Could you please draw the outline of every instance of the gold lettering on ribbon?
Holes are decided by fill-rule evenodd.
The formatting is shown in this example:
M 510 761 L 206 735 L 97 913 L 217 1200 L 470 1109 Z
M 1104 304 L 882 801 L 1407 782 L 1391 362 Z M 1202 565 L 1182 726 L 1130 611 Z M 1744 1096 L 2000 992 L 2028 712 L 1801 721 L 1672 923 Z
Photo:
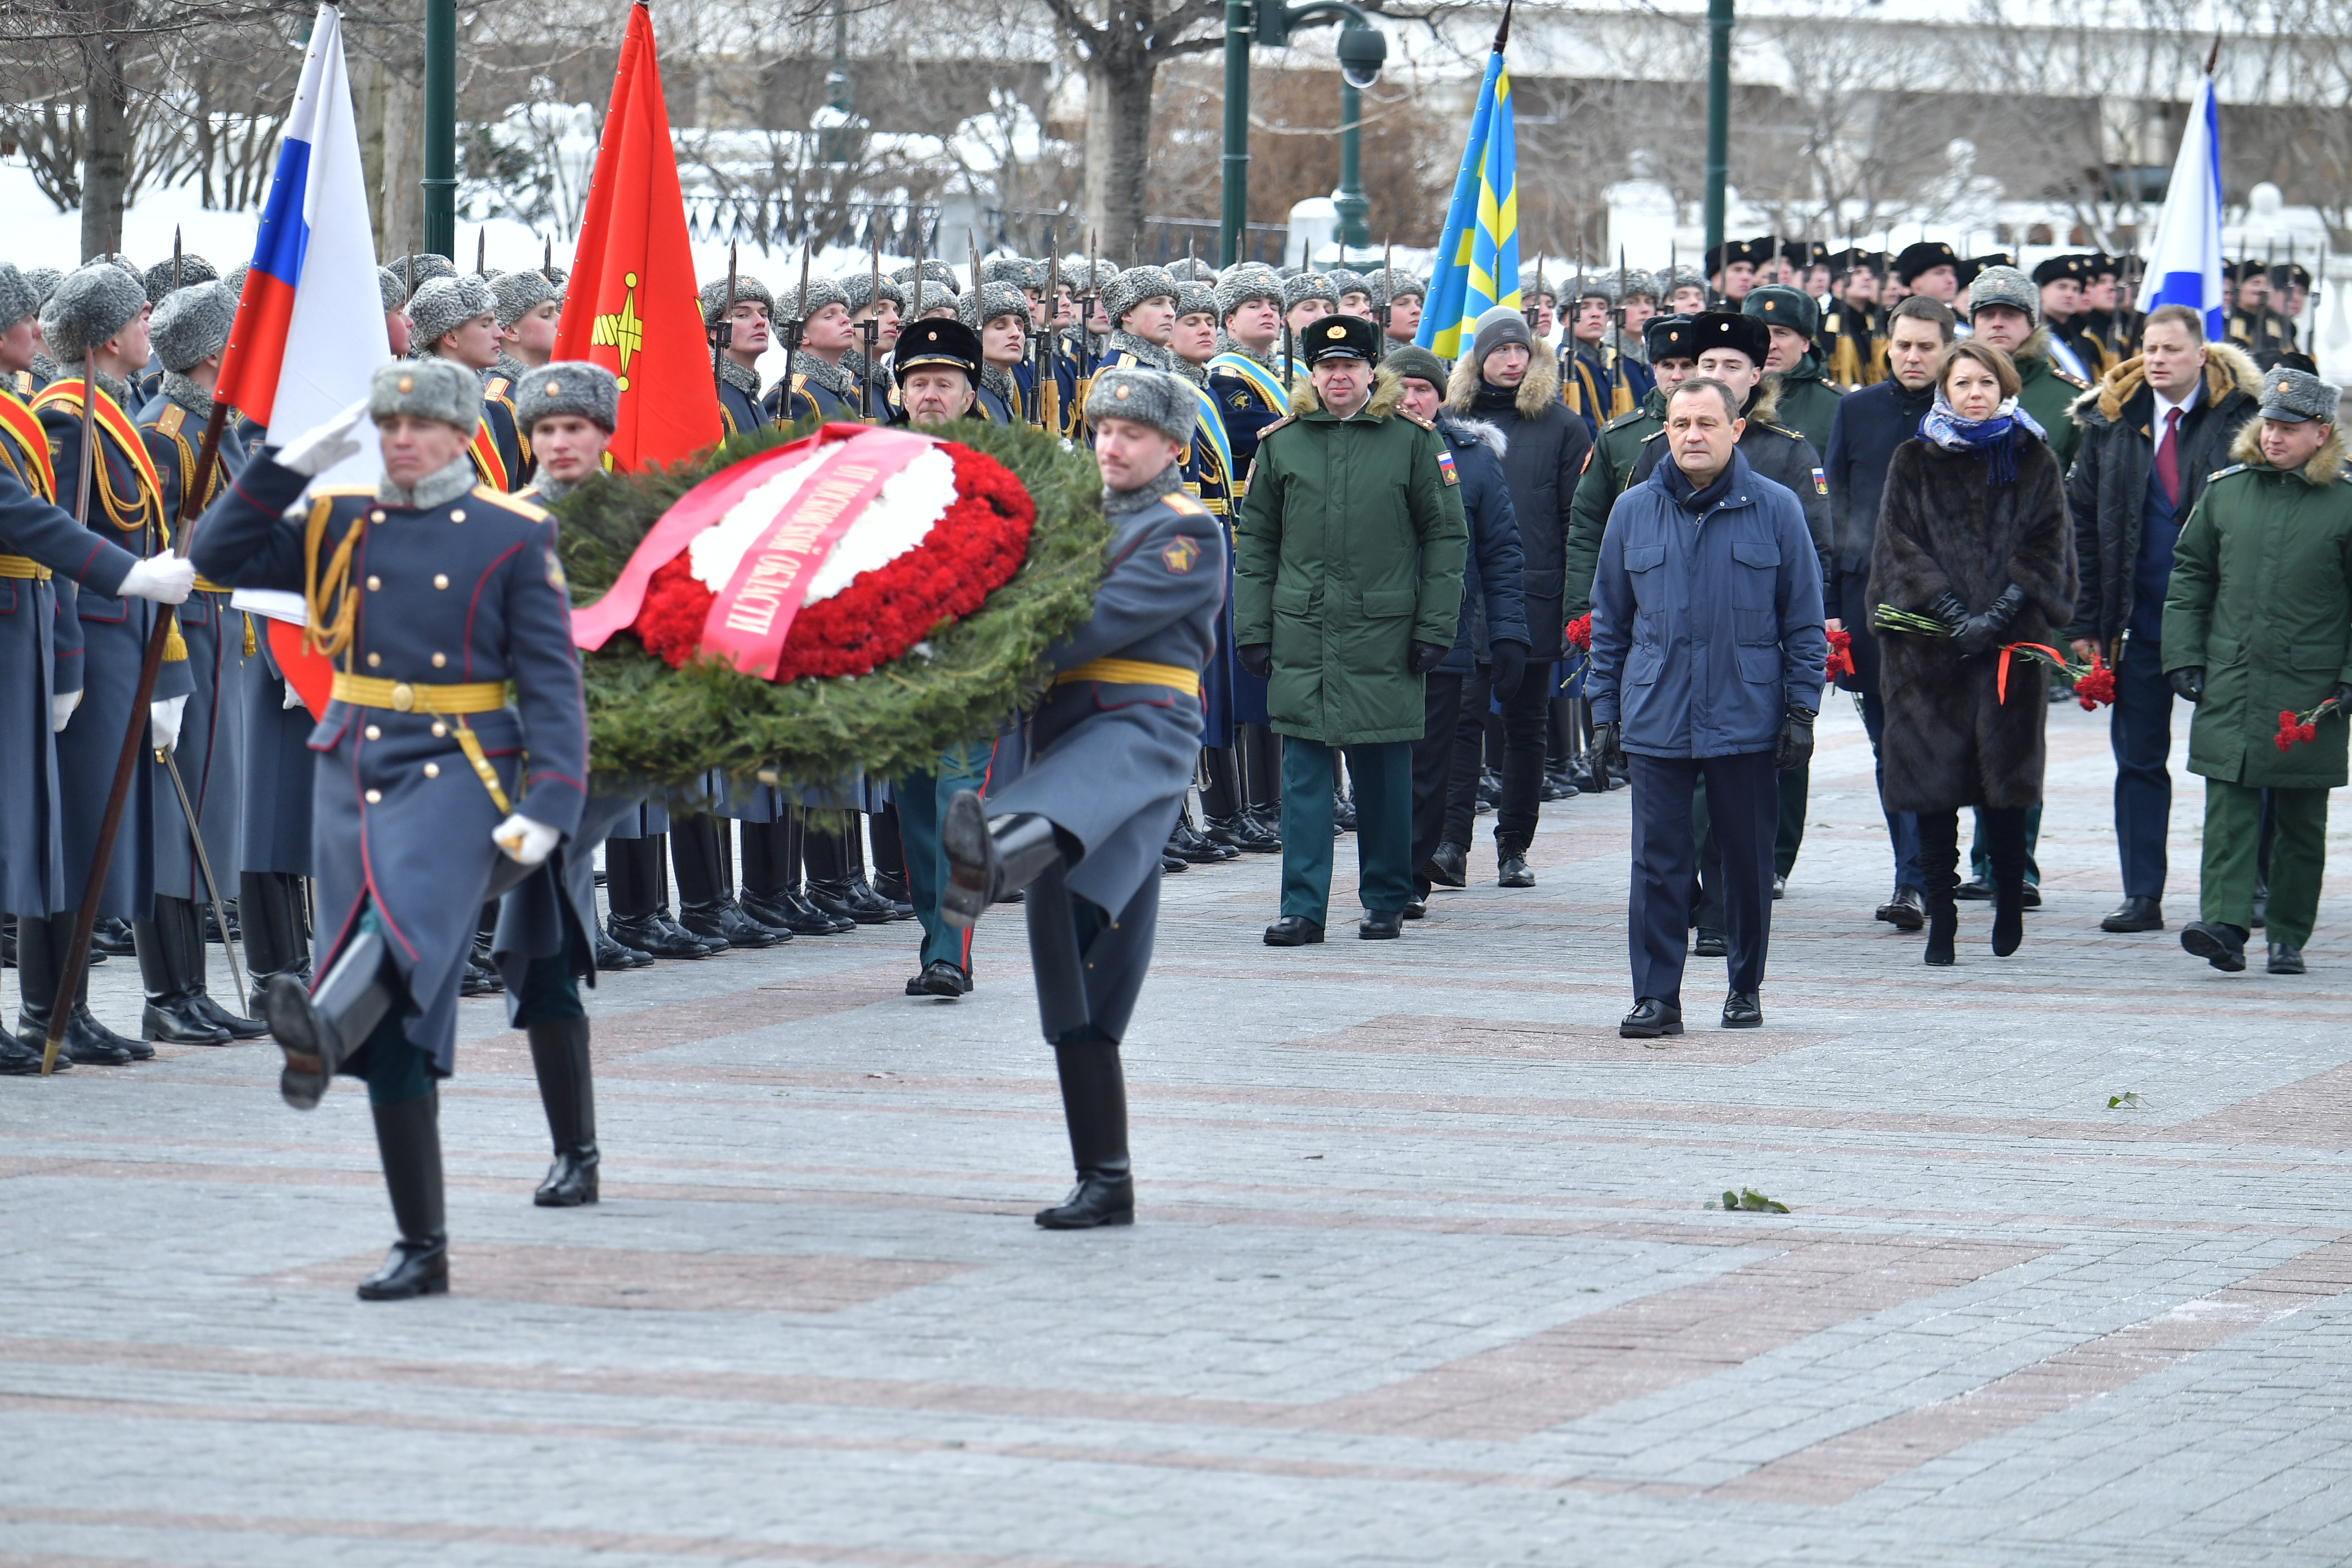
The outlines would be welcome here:
M 813 549 L 840 519 L 842 512 L 879 471 L 863 464 L 839 464 L 804 494 L 753 552 L 752 564 L 722 623 L 730 630 L 763 637 L 781 612 L 788 594 L 804 572 L 823 563 Z

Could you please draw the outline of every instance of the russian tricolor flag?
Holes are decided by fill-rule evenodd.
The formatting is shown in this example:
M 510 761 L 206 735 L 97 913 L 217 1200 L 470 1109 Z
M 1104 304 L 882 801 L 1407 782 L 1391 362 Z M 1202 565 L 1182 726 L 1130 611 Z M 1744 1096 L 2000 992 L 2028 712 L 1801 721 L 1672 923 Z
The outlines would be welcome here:
M 337 5 L 320 4 L 215 395 L 268 427 L 272 445 L 280 445 L 366 398 L 371 373 L 391 358 Z M 362 450 L 320 482 L 373 481 L 381 460 L 370 429 L 362 431 Z
M 2150 259 L 2140 287 L 2136 307 L 2144 313 L 2166 304 L 2184 304 L 2203 317 L 2209 342 L 2222 338 L 2225 300 L 2222 277 L 2221 188 L 2217 112 L 2210 74 L 2204 77 L 2188 120 L 2150 250 Z

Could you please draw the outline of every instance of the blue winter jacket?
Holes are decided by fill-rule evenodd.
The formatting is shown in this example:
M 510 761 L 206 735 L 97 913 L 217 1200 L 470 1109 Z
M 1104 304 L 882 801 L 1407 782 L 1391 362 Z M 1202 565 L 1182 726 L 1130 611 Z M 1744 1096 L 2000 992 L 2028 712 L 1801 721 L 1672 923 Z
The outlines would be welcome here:
M 1595 722 L 1620 721 L 1622 748 L 1647 755 L 1699 758 L 1761 752 L 1776 745 L 1788 708 L 1818 710 L 1827 649 L 1819 559 L 1798 499 L 1783 487 L 1755 473 L 1735 447 L 1727 489 L 1696 520 L 1676 504 L 1665 486 L 1670 465 L 1664 462 L 1614 502 L 1602 541 L 1592 600 L 1591 668 L 1587 689 Z

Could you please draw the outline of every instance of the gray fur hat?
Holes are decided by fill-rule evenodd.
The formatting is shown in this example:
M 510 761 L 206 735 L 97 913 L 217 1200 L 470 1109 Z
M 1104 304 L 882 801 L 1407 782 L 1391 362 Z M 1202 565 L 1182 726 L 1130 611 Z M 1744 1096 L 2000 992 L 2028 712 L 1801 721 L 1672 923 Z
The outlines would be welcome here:
M 47 267 L 35 267 L 23 269 L 23 278 L 35 290 L 40 304 L 46 306 L 64 275 L 59 269 Z M 241 281 L 242 271 L 237 274 Z
M 1198 403 L 1191 386 L 1169 373 L 1140 367 L 1121 367 L 1101 370 L 1094 377 L 1084 408 L 1088 422 L 1097 424 L 1105 417 L 1125 418 L 1161 432 L 1172 439 L 1190 444 L 1198 421 Z
M 2340 389 L 2309 372 L 2281 366 L 2263 373 L 2260 413 L 2263 419 L 2289 423 L 2303 423 L 2316 419 L 2333 424 L 2339 418 Z
M 554 285 L 538 271 L 526 269 L 499 275 L 489 282 L 489 289 L 494 299 L 496 318 L 501 328 L 509 327 L 538 305 L 559 299 L 560 295 Z
M 1089 292 L 1092 286 L 1091 281 L 1097 264 L 1085 256 L 1072 255 L 1064 258 L 1059 264 L 1059 276 L 1064 285 L 1071 289 L 1074 294 L 1084 294 Z
M 1221 321 L 1218 297 L 1214 289 L 1206 282 L 1180 279 L 1176 308 L 1179 318 L 1197 314 L 1205 314 Z
M 1351 268 L 1334 268 L 1324 273 L 1331 284 L 1336 296 L 1343 296 L 1351 292 L 1361 293 L 1370 298 L 1372 291 L 1370 281 L 1365 275 Z
M 64 276 L 40 312 L 40 328 L 54 357 L 69 365 L 80 360 L 87 351 L 106 342 L 148 306 L 143 280 L 117 265 L 102 260 L 87 263 Z
M 727 302 L 728 280 L 723 277 L 706 282 L 698 291 L 705 327 L 716 326 L 733 302 L 751 300 L 762 303 L 772 320 L 776 313 L 776 299 L 757 278 L 739 272 L 736 278 L 734 301 Z M 819 291 L 814 280 L 810 288 L 813 296 Z
M 401 310 L 405 304 L 407 290 L 402 279 L 394 269 L 386 267 L 379 268 L 380 295 L 383 310 L 387 313 Z
M 1018 257 L 998 257 L 983 259 L 981 264 L 981 280 L 984 283 L 1005 283 L 1023 289 L 1042 289 L 1045 275 L 1045 264 Z
M 484 384 L 477 372 L 454 361 L 436 357 L 394 362 L 376 368 L 371 378 L 370 414 L 379 421 L 399 414 L 445 422 L 470 437 L 480 420 Z
M 1284 304 L 1285 284 L 1279 275 L 1261 264 L 1244 263 L 1228 269 L 1221 276 L 1216 288 L 1217 310 L 1221 324 L 1244 304 L 1262 300 L 1271 301 L 1279 308 Z
M 853 272 L 835 280 L 835 286 L 853 315 L 871 302 L 876 279 L 870 269 Z M 879 280 L 881 297 L 896 305 L 903 312 L 906 298 L 904 289 L 893 279 L 885 273 Z
M 1102 292 L 1105 314 L 1116 327 L 1125 314 L 1145 301 L 1154 298 L 1165 298 L 1173 305 L 1179 294 L 1177 280 L 1164 268 L 1157 266 L 1138 266 L 1119 272 L 1104 286 Z
M 588 362 L 557 361 L 527 372 L 514 388 L 517 421 L 527 435 L 537 422 L 552 416 L 572 415 L 585 418 L 609 434 L 616 428 L 619 389 L 614 373 Z
M 455 265 L 449 258 L 432 253 L 418 253 L 395 259 L 389 269 L 407 281 L 411 297 L 427 283 L 437 279 L 458 276 Z
M 1645 298 L 1654 301 L 1660 299 L 1658 276 L 1643 269 L 1627 268 L 1607 274 L 1607 280 L 1614 290 L 1615 302 L 1620 303 L 1633 298 Z
M 1190 282 L 1213 286 L 1219 278 L 1217 269 L 1205 261 L 1196 257 L 1190 257 L 1169 264 L 1166 269 L 1181 283 Z
M 902 305 L 902 315 L 909 320 L 919 319 L 928 311 L 946 307 L 953 308 L 961 311 L 961 297 L 954 289 L 927 277 L 919 283 L 910 278 L 904 286 L 908 296 Z
M 1575 278 L 1569 292 L 1563 297 L 1570 302 L 1591 298 L 1602 300 L 1613 308 L 1618 302 L 1619 297 L 1613 274 L 1581 274 Z
M 960 292 L 959 280 L 951 268 L 944 261 L 932 258 L 921 262 L 922 276 L 927 280 L 942 286 L 950 292 Z M 915 276 L 916 268 L 910 264 L 896 269 L 889 274 L 890 278 L 903 286 L 911 282 Z
M 1286 279 L 1282 285 L 1282 307 L 1286 314 L 1303 301 L 1318 299 L 1325 300 L 1336 310 L 1339 303 L 1339 294 L 1328 275 L 1309 270 Z
M 848 301 L 838 283 L 830 279 L 813 278 L 808 284 L 805 302 L 799 300 L 797 289 L 787 289 L 774 299 L 771 308 L 772 320 L 803 320 L 833 304 L 840 304 L 848 309 Z M 723 279 L 716 289 L 706 293 L 706 313 L 710 300 L 725 291 Z
M 2040 289 L 2021 269 L 2007 266 L 1983 268 L 1969 283 L 1967 301 L 1971 313 L 1988 305 L 2006 306 L 2021 311 L 2035 328 L 2041 325 Z
M 0 259 L 0 331 L 4 331 L 27 318 L 36 315 L 42 302 L 38 288 L 11 263 Z
M 187 286 L 170 293 L 153 311 L 151 321 L 152 347 L 166 371 L 184 373 L 225 348 L 239 302 L 217 279 Z
M 173 261 L 165 260 L 148 268 L 142 278 L 150 305 L 160 305 L 164 298 L 174 289 Z M 218 279 L 218 270 L 205 259 L 194 254 L 184 254 L 180 259 L 178 287 L 184 288 Z
M 222 280 L 233 295 L 241 300 L 243 289 L 251 268 L 249 263 L 240 263 L 225 275 Z
M 977 331 L 983 329 L 992 321 L 1010 316 L 1018 317 L 1026 327 L 1031 319 L 1027 298 L 1018 285 L 1008 282 L 989 282 L 978 290 L 967 292 L 959 302 L 959 318 L 966 325 Z
M 1541 284 L 1541 292 L 1551 297 L 1557 301 L 1559 297 L 1562 279 L 1559 272 L 1531 265 L 1521 268 L 1518 279 L 1518 289 L 1523 300 L 1531 303 L 1538 296 L 1539 279 Z
M 414 328 L 412 341 L 415 353 L 425 354 L 447 333 L 483 315 L 496 316 L 496 301 L 488 288 L 477 279 L 454 275 L 432 279 L 418 289 L 407 303 Z
M 1658 270 L 1654 276 L 1656 297 L 1662 304 L 1678 289 L 1688 287 L 1706 290 L 1708 286 L 1706 277 L 1696 267 L 1686 263 Z
M 1384 270 L 1369 278 L 1373 289 L 1373 300 L 1376 306 L 1390 304 L 1397 300 L 1409 297 L 1426 299 L 1427 288 L 1426 282 L 1410 272 Z

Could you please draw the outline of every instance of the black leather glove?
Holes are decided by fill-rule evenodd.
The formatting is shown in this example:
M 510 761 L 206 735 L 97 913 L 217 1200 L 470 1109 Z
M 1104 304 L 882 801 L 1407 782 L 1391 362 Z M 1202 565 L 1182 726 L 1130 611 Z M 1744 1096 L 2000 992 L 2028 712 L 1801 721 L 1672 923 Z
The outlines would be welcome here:
M 1272 667 L 1272 652 L 1270 644 L 1242 645 L 1235 648 L 1236 658 L 1245 671 L 1261 679 L 1270 678 Z
M 1416 675 L 1426 675 L 1436 669 L 1452 651 L 1450 646 L 1417 641 L 1412 644 L 1409 663 L 1410 671 Z
M 1791 705 L 1786 709 L 1783 728 L 1776 746 L 1775 761 L 1778 770 L 1786 771 L 1806 765 L 1814 751 L 1813 727 L 1816 716 L 1813 711 Z
M 2175 693 L 2192 705 L 2200 700 L 2205 686 L 2205 669 L 2200 667 L 2183 667 L 2168 672 L 2168 679 Z
M 1497 699 L 1507 701 L 1517 693 L 1527 674 L 1529 651 L 1528 645 L 1510 639 L 1497 639 L 1491 644 L 1492 687 Z
M 1964 602 L 1956 594 L 1947 591 L 1939 595 L 1926 606 L 1924 613 L 1942 622 L 1956 635 L 1968 622 L 1969 614 Z
M 2352 718 L 2352 682 L 2339 682 L 2331 692 L 2329 700 L 2335 702 L 2338 711 L 2348 718 Z
M 2012 584 L 1982 613 L 1966 616 L 1956 628 L 1954 639 L 1963 656 L 1974 657 L 1990 653 L 1997 647 L 2025 605 L 2026 598 L 2023 589 Z
M 1627 767 L 1621 742 L 1621 725 L 1619 721 L 1604 721 L 1595 723 L 1591 747 L 1595 763 L 1604 773 L 1622 772 Z

